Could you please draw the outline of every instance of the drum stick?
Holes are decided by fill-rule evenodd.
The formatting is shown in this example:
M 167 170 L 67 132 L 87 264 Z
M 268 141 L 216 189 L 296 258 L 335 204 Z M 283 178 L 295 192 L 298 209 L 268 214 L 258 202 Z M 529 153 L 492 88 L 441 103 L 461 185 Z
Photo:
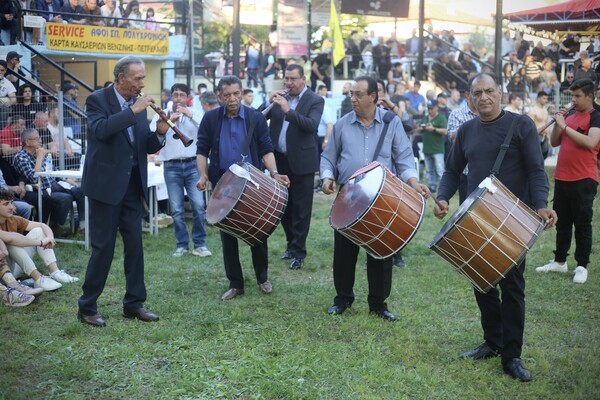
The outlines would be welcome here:
M 434 201 L 438 207 L 443 208 L 441 204 L 436 197 L 436 196 L 431 193 L 430 192 L 430 196 Z

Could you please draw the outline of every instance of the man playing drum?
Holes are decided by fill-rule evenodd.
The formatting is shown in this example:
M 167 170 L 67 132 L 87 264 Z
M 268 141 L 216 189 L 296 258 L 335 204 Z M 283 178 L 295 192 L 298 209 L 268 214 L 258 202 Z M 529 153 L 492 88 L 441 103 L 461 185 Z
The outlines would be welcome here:
M 384 126 L 383 117 L 386 111 L 377 107 L 378 97 L 377 83 L 372 77 L 358 77 L 352 87 L 350 93 L 353 111 L 341 118 L 335 125 L 329 141 L 321 157 L 320 174 L 323 181 L 322 186 L 324 194 L 333 194 L 336 190 L 336 181 L 343 186 L 357 170 L 373 161 L 374 154 Z M 411 145 L 399 118 L 394 117 L 389 124 L 387 134 L 377 161 L 390 169 L 394 169 L 401 179 L 426 197 L 430 194 L 426 186 L 419 184 Z M 337 294 L 332 305 L 327 311 L 330 315 L 341 314 L 352 305 L 354 298 L 353 286 L 359 246 L 335 230 L 334 235 L 334 254 L 333 265 L 334 283 Z M 392 276 L 392 257 L 377 259 L 367 254 L 367 274 L 369 285 L 368 301 L 370 312 L 392 323 L 397 318 L 388 309 L 385 301 L 391 292 Z
M 482 73 L 473 78 L 470 90 L 471 101 L 480 116 L 463 124 L 458 130 L 454 144 L 447 160 L 446 169 L 439 186 L 438 197 L 440 205 L 434 207 L 434 213 L 440 219 L 448 213 L 448 202 L 458 188 L 462 171 L 468 163 L 467 187 L 470 194 L 488 176 L 514 118 L 519 118 L 507 152 L 497 177 L 512 193 L 535 210 L 546 222 L 546 229 L 555 225 L 557 218 L 555 212 L 547 208 L 549 185 L 545 170 L 536 127 L 531 119 L 501 110 L 501 91 L 493 75 Z M 496 288 L 492 288 L 485 294 L 475 290 L 475 296 L 480 310 L 485 342 L 473 350 L 460 354 L 459 358 L 485 359 L 501 355 L 504 371 L 512 377 L 524 381 L 531 381 L 531 374 L 521 363 L 525 311 L 524 276 L 525 260 L 508 272 L 499 283 L 502 293 L 502 298 Z
M 242 81 L 236 76 L 224 76 L 219 82 L 217 88 L 223 106 L 206 112 L 199 127 L 197 142 L 197 164 L 199 176 L 197 186 L 198 190 L 207 190 L 209 180 L 214 186 L 231 165 L 242 160 L 242 154 L 247 154 L 245 161 L 262 170 L 264 166 L 274 178 L 285 186 L 290 185 L 287 176 L 278 173 L 265 117 L 259 112 L 249 107 L 241 105 L 242 97 Z M 226 275 L 230 282 L 229 289 L 222 295 L 221 300 L 230 300 L 244 293 L 244 281 L 239 256 L 237 238 L 221 230 L 222 250 Z M 268 250 L 266 241 L 250 248 L 257 282 L 262 292 L 268 294 L 272 292 L 272 286 L 268 279 Z M 252 126 L 254 126 L 253 136 L 248 149 L 243 149 L 247 135 L 251 132 Z M 207 165 L 210 156 L 210 167 Z

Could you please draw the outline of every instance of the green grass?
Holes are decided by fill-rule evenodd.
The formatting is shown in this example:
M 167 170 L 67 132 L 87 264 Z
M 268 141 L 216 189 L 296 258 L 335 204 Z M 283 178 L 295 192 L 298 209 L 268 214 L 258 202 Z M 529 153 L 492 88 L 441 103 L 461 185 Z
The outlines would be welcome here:
M 121 302 L 124 291 L 122 248 L 119 244 L 106 288 L 99 301 L 99 309 L 109 324 L 104 330 L 85 326 L 76 320 L 77 300 L 81 292 L 80 284 L 68 284 L 56 292 L 46 293 L 27 308 L 16 309 L 0 306 L 0 327 L 2 334 L 0 399 L 444 399 L 598 399 L 600 317 L 599 220 L 597 211 L 594 220 L 595 241 L 587 284 L 573 285 L 571 274 L 538 274 L 533 269 L 553 257 L 554 231 L 545 232 L 529 254 L 526 272 L 527 313 L 523 361 L 535 376 L 532 383 L 515 382 L 502 372 L 499 359 L 482 361 L 458 360 L 457 354 L 482 343 L 479 315 L 469 283 L 426 247 L 444 223 L 433 217 L 431 201 L 420 230 L 404 252 L 408 267 L 394 270 L 393 290 L 387 304 L 400 321 L 392 324 L 368 315 L 364 252 L 358 260 L 355 305 L 340 317 L 325 314 L 335 295 L 331 272 L 333 232 L 327 221 L 333 196 L 315 195 L 308 257 L 302 270 L 291 272 L 279 257 L 285 246 L 280 226 L 269 240 L 270 279 L 274 287 L 273 295 L 263 295 L 256 284 L 247 247 L 241 245 L 246 283 L 246 295 L 228 302 L 218 300 L 229 285 L 224 275 L 218 230 L 209 227 L 208 246 L 215 255 L 204 260 L 190 255 L 179 258 L 170 257 L 175 248 L 172 227 L 161 229 L 158 236 L 144 235 L 148 297 L 146 307 L 162 316 L 158 323 L 145 323 L 123 319 Z M 62 268 L 83 278 L 89 254 L 79 245 L 61 244 L 56 251 Z

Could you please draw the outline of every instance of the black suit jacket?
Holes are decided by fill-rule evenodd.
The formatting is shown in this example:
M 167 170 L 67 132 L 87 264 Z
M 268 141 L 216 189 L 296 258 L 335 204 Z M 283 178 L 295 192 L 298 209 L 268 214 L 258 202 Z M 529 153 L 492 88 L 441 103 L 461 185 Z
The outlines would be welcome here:
M 287 154 L 288 162 L 292 173 L 298 175 L 313 173 L 319 170 L 318 138 L 317 133 L 318 128 L 324 107 L 324 99 L 313 92 L 308 88 L 301 98 L 295 110 L 290 110 L 286 116 L 278 106 L 273 107 L 268 116 L 270 119 L 270 135 L 274 146 L 276 149 L 284 119 L 289 120 L 289 125 L 286 132 Z
M 86 100 L 86 109 L 88 117 L 88 144 L 82 182 L 82 188 L 86 196 L 92 199 L 112 205 L 118 204 L 124 197 L 129 184 L 136 184 L 130 181 L 131 173 L 135 154 L 138 161 L 138 166 L 141 179 L 142 191 L 147 199 L 147 154 L 153 154 L 160 150 L 163 145 L 149 127 L 146 111 L 135 115 L 131 109 L 122 110 L 112 85 L 92 93 Z M 133 125 L 135 141 L 132 145 L 130 141 L 127 128 Z

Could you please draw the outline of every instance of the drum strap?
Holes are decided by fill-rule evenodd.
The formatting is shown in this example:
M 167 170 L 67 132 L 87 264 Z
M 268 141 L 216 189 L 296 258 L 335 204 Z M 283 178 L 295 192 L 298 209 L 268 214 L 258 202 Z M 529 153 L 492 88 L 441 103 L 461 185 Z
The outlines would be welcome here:
M 245 162 L 250 150 L 249 148 L 253 135 L 257 120 L 257 113 L 254 113 L 252 118 L 250 124 L 246 137 L 244 144 L 242 148 L 244 152 L 244 153 L 241 154 L 242 158 L 242 162 Z
M 395 113 L 387 111 L 382 118 L 384 125 L 381 135 L 374 153 L 374 156 L 372 161 L 376 161 L 380 152 L 388 130 L 389 124 L 396 115 Z
M 499 153 L 493 167 L 490 172 L 491 175 L 494 176 L 497 174 L 508 149 L 518 121 L 521 117 L 516 115 L 513 120 L 510 127 L 507 135 L 504 142 L 501 146 Z

